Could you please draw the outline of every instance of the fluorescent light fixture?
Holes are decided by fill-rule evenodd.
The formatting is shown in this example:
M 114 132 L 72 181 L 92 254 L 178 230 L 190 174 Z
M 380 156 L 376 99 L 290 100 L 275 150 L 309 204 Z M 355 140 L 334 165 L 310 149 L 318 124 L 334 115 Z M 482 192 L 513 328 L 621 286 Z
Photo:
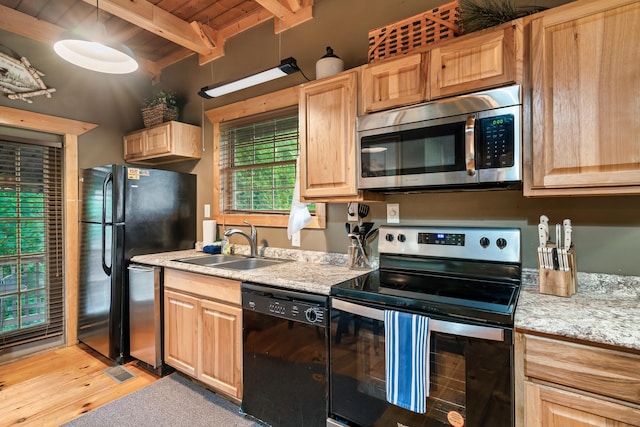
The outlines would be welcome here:
M 125 45 L 109 41 L 104 24 L 98 21 L 98 4 L 96 0 L 96 23 L 92 25 L 90 29 L 84 30 L 79 29 L 65 32 L 60 39 L 53 46 L 54 50 L 60 57 L 73 64 L 89 70 L 111 74 L 124 74 L 133 72 L 138 69 L 138 64 L 132 51 Z
M 282 60 L 279 66 L 233 81 L 211 86 L 201 88 L 197 95 L 208 99 L 221 96 L 240 90 L 276 79 L 300 71 L 297 65 L 296 61 L 292 56 Z

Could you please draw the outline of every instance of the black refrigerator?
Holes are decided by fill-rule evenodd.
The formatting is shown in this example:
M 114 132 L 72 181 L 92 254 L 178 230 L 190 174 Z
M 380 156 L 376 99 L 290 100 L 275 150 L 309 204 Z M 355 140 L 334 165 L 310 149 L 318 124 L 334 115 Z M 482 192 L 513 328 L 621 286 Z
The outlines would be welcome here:
M 130 259 L 137 255 L 177 250 L 193 249 L 196 239 L 196 175 L 190 174 L 118 165 L 108 165 L 80 171 L 80 252 L 78 306 L 78 340 L 107 357 L 119 363 L 125 362 L 129 357 L 128 279 L 127 269 Z

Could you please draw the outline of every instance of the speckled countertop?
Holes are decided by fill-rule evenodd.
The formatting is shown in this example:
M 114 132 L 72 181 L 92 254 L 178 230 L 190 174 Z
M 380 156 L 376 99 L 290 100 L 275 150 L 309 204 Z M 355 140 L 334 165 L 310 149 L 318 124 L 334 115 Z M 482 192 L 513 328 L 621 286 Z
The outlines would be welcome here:
M 160 266 L 238 280 L 276 286 L 284 288 L 324 295 L 329 295 L 331 286 L 364 274 L 372 270 L 368 269 L 351 270 L 347 266 L 346 254 L 334 254 L 310 251 L 293 250 L 274 248 L 266 248 L 260 255 L 269 258 L 287 259 L 291 261 L 274 265 L 243 271 L 195 265 L 174 261 L 175 259 L 207 255 L 206 253 L 190 250 L 143 255 L 139 255 L 132 258 L 132 262 Z M 249 247 L 242 245 L 232 245 L 234 254 L 247 255 Z
M 589 342 L 604 346 L 621 348 L 640 353 L 640 277 L 611 275 L 591 273 L 578 273 L 578 292 L 569 298 L 538 293 L 538 271 L 533 269 L 523 269 L 522 286 L 515 316 L 515 326 L 517 331 L 556 336 L 572 340 Z M 207 255 L 193 250 L 135 256 L 131 261 L 172 268 L 244 281 L 248 281 L 319 294 L 328 295 L 333 285 L 363 274 L 370 270 L 351 270 L 346 267 L 346 255 L 275 248 L 268 248 L 260 255 L 271 258 L 285 258 L 293 261 L 251 270 L 240 271 L 194 265 L 172 261 L 178 258 Z M 248 255 L 248 246 L 233 245 L 234 253 Z M 373 268 L 377 267 L 374 259 Z
M 594 273 L 578 273 L 578 292 L 570 297 L 563 297 L 538 293 L 538 275 L 537 270 L 524 269 L 522 286 L 515 316 L 515 326 L 518 331 L 553 335 L 572 340 L 585 341 L 606 346 L 618 347 L 640 353 L 640 277 L 598 274 Z

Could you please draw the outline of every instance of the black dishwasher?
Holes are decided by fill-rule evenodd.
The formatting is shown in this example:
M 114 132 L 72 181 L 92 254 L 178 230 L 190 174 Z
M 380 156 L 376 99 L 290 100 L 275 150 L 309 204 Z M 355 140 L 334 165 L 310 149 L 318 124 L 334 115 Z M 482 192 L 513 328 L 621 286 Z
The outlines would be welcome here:
M 243 330 L 243 398 L 241 408 L 244 413 L 275 427 L 325 427 L 328 411 L 328 361 L 327 296 L 298 292 L 249 283 L 242 283 Z

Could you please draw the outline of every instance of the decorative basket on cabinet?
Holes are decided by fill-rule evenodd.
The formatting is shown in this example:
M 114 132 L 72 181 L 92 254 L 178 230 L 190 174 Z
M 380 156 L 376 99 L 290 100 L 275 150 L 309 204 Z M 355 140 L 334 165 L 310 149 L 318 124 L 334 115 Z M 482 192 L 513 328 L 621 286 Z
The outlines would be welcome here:
M 391 24 L 369 31 L 368 63 L 389 58 L 399 54 L 406 54 L 424 49 L 429 44 L 444 39 L 455 37 L 461 33 L 459 26 L 459 5 L 457 0 L 443 5 L 433 9 Z
M 152 126 L 168 121 L 177 120 L 179 115 L 179 108 L 178 108 L 176 95 L 172 92 L 160 91 L 154 98 L 145 101 L 145 107 L 141 109 L 145 128 Z

